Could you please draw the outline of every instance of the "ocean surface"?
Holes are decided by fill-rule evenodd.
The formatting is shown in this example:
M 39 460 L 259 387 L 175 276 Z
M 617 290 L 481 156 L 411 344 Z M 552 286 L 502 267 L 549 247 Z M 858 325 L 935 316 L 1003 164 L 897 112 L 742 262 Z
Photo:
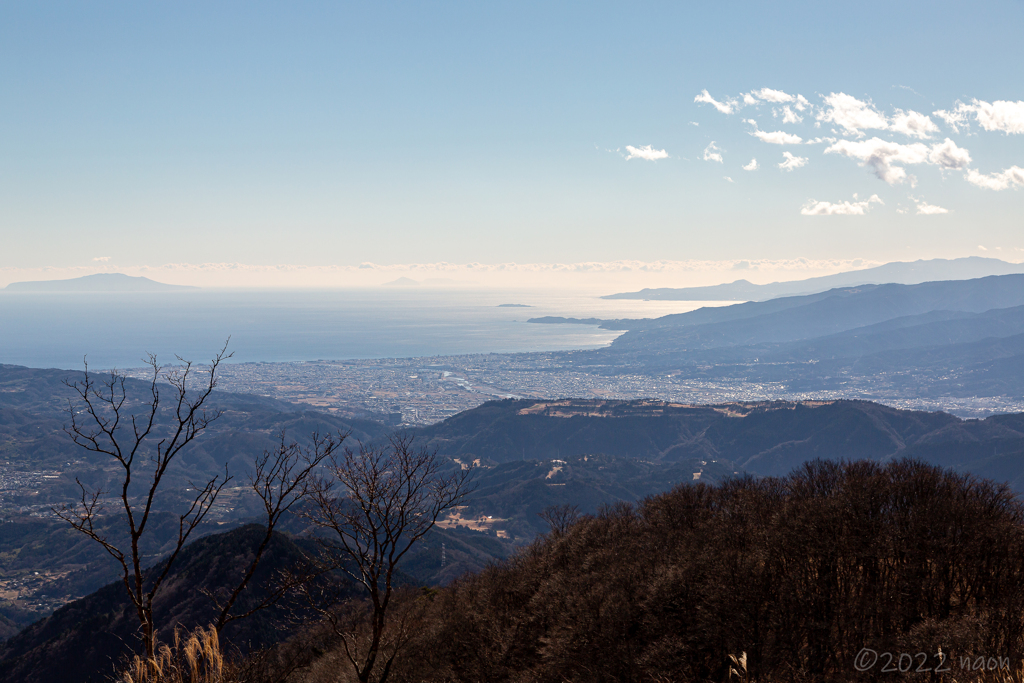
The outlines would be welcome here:
M 147 353 L 155 353 L 161 362 L 173 362 L 175 354 L 197 362 L 209 361 L 229 336 L 233 362 L 275 362 L 330 359 L 400 358 L 479 353 L 527 352 L 595 348 L 609 345 L 620 332 L 601 330 L 595 326 L 527 324 L 527 318 L 545 316 L 616 318 L 650 318 L 699 308 L 703 302 L 604 300 L 595 295 L 537 290 L 477 291 L 446 289 L 378 289 L 336 290 L 207 290 L 152 294 L 49 294 L 0 292 L 0 363 L 71 369 L 81 368 L 85 356 L 93 369 L 138 367 Z M 499 304 L 524 304 L 530 308 L 503 307 Z

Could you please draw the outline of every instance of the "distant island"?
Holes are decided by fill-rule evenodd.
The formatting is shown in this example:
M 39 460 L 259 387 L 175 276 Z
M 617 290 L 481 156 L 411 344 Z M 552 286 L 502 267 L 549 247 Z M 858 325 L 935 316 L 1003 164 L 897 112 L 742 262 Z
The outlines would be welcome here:
M 119 273 L 103 273 L 62 280 L 30 281 L 10 283 L 3 291 L 53 293 L 106 293 L 129 292 L 158 292 L 196 290 L 198 287 L 161 283 L 142 276 L 130 276 Z
M 411 278 L 405 277 L 399 277 L 397 279 L 383 283 L 382 287 L 383 286 L 416 286 L 421 283 Z
M 532 307 L 534 306 L 522 304 L 511 304 L 505 303 L 507 304 L 499 304 L 498 307 L 525 308 Z

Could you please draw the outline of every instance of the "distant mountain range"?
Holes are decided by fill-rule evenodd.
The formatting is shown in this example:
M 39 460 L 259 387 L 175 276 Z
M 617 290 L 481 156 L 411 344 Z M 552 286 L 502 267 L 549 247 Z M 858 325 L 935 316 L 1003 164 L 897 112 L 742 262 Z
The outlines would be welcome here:
M 1024 264 L 1015 264 L 992 258 L 968 257 L 951 260 L 937 259 L 889 263 L 876 267 L 795 281 L 758 285 L 742 279 L 726 284 L 700 287 L 644 289 L 640 291 L 607 295 L 603 299 L 627 299 L 705 301 L 762 301 L 778 297 L 821 292 L 835 288 L 884 283 L 915 284 L 931 281 L 971 279 L 994 275 L 1024 273 Z
M 3 290 L 15 292 L 66 293 L 76 292 L 87 293 L 146 292 L 156 292 L 198 290 L 197 287 L 161 283 L 144 277 L 130 276 L 119 273 L 104 273 L 84 276 L 77 278 L 58 280 L 14 282 L 8 285 Z
M 974 313 L 1024 305 L 1024 273 L 967 280 L 928 282 L 915 285 L 889 284 L 839 288 L 815 294 L 780 298 L 721 307 L 706 307 L 690 312 L 665 316 L 653 320 L 633 321 L 630 331 L 616 339 L 612 347 L 619 350 L 642 347 L 656 348 L 667 351 L 744 345 L 769 342 L 786 342 L 820 337 L 901 318 L 940 311 Z
M 597 324 L 606 329 L 627 331 L 605 348 L 573 355 L 573 368 L 603 373 L 620 371 L 654 373 L 670 372 L 678 379 L 754 383 L 771 382 L 792 392 L 840 391 L 844 396 L 884 396 L 911 398 L 936 397 L 1010 397 L 1024 401 L 1024 273 L 964 280 L 932 281 L 914 285 L 890 284 L 837 288 L 824 292 L 704 308 L 654 319 L 618 320 L 535 318 L 529 322 Z
M 559 401 L 510 400 L 490 402 L 417 432 L 432 450 L 461 459 L 481 458 L 495 464 L 520 467 L 526 460 L 539 475 L 521 472 L 520 479 L 540 478 L 542 484 L 560 484 L 570 480 L 558 472 L 546 479 L 551 462 L 586 471 L 584 457 L 600 454 L 588 487 L 579 486 L 586 478 L 581 473 L 570 473 L 577 481 L 574 496 L 586 493 L 578 502 L 591 511 L 597 507 L 595 491 L 604 488 L 604 498 L 632 500 L 692 480 L 691 472 L 703 472 L 701 480 L 719 481 L 735 472 L 769 476 L 784 475 L 810 459 L 865 459 L 881 461 L 907 456 L 1011 484 L 1017 491 L 1024 491 L 1024 414 L 999 415 L 980 420 L 964 420 L 946 413 L 902 410 L 866 401 L 755 402 L 714 405 L 684 405 L 653 401 L 627 401 L 567 399 Z M 496 495 L 484 482 L 496 474 L 483 473 L 479 494 Z M 634 470 L 628 473 L 617 459 L 629 459 Z

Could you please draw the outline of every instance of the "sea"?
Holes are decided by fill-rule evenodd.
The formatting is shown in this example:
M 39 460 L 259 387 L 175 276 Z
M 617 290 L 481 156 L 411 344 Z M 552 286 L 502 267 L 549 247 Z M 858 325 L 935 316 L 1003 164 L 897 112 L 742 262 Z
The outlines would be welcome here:
M 0 363 L 42 368 L 80 369 L 86 359 L 92 369 L 137 368 L 151 352 L 163 363 L 174 363 L 176 355 L 197 362 L 208 362 L 230 338 L 231 362 L 271 362 L 444 356 L 465 354 L 535 352 L 597 348 L 609 345 L 621 332 L 605 330 L 593 325 L 526 323 L 530 317 L 554 316 L 609 319 L 658 317 L 720 303 L 602 299 L 598 294 L 534 289 L 500 290 L 367 288 L 319 290 L 227 290 L 207 289 L 164 293 L 106 294 L 84 293 L 20 293 L 0 291 Z

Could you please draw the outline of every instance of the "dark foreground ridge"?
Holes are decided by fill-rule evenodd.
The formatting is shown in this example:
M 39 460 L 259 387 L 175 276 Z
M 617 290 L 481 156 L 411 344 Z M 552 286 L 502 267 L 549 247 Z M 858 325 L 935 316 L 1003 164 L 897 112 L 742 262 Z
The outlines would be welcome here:
M 30 683 L 98 683 L 108 681 L 124 657 L 138 649 L 138 620 L 126 596 L 123 584 L 115 582 L 80 600 L 68 604 L 50 616 L 26 628 L 0 646 L 0 680 Z M 174 642 L 174 627 L 189 629 L 208 624 L 217 614 L 211 599 L 202 592 L 232 587 L 265 532 L 261 527 L 250 525 L 233 531 L 203 538 L 188 546 L 174 566 L 154 608 L 160 643 Z M 287 609 L 277 608 L 258 613 L 254 617 L 229 624 L 222 635 L 222 642 L 243 652 L 275 643 L 290 633 Z M 244 593 L 240 612 L 258 603 L 266 594 L 264 589 L 281 569 L 294 568 L 304 557 L 299 548 L 285 536 L 276 535 L 253 581 L 253 589 Z
M 980 680 L 970 667 L 978 658 L 1020 663 L 1024 649 L 1024 505 L 1006 487 L 908 458 L 890 463 L 813 461 L 782 478 L 737 477 L 714 486 L 696 482 L 634 504 L 609 505 L 593 516 L 552 518 L 551 530 L 510 558 L 442 587 L 405 593 L 400 602 L 410 637 L 391 668 L 389 681 L 502 682 L 727 681 L 729 665 L 745 667 L 741 681 L 876 681 L 885 660 L 856 659 L 864 647 L 879 653 L 926 652 L 916 666 L 947 667 L 957 680 Z M 111 673 L 110 662 L 133 638 L 118 586 L 112 585 L 63 609 L 12 639 L 0 653 L 0 679 L 33 683 L 102 681 Z M 306 683 L 337 679 L 343 658 L 341 641 L 312 619 L 278 631 L 281 622 L 262 618 L 227 638 L 237 657 L 262 645 L 260 678 L 226 679 L 260 683 L 284 680 Z M 162 639 L 175 624 L 190 628 L 206 618 L 198 588 L 216 586 L 218 578 L 245 550 L 247 528 L 194 543 L 161 604 Z M 276 549 L 275 567 L 294 559 L 287 538 Z M 368 622 L 353 617 L 350 632 L 358 637 Z M 305 668 L 288 678 L 286 669 L 299 658 Z M 345 608 L 357 615 L 361 604 L 357 599 Z M 964 660 L 972 677 L 961 675 Z
M 635 506 L 617 505 L 550 534 L 508 562 L 461 581 L 436 596 L 418 640 L 403 660 L 401 681 L 844 681 L 889 680 L 880 672 L 887 660 L 855 659 L 863 647 L 882 653 L 927 653 L 915 666 L 948 668 L 954 680 L 981 680 L 977 671 L 962 672 L 961 662 L 997 656 L 1017 667 L 1024 652 L 1024 515 L 1021 502 L 1003 487 L 918 462 L 903 459 L 890 464 L 812 462 L 783 479 L 739 479 L 716 486 L 684 486 Z M 730 665 L 740 670 L 739 678 L 727 674 Z M 744 665 L 728 659 L 746 653 Z

